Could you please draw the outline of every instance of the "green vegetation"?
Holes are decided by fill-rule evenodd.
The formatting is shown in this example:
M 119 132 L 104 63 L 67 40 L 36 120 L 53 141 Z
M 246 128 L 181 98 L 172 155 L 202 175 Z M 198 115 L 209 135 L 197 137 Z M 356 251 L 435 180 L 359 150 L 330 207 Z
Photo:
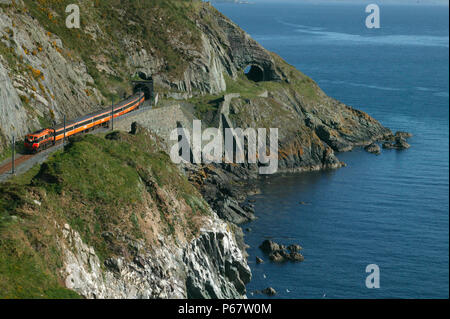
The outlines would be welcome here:
M 129 77 L 137 71 L 127 66 L 126 58 L 134 50 L 139 51 L 143 49 L 152 53 L 155 57 L 165 61 L 165 66 L 161 71 L 173 78 L 180 78 L 191 60 L 187 50 L 198 48 L 200 44 L 200 34 L 194 22 L 202 5 L 202 0 L 159 0 L 145 1 L 97 0 L 79 4 L 81 13 L 81 29 L 68 29 L 65 24 L 67 13 L 65 13 L 66 6 L 74 2 L 70 0 L 24 0 L 25 6 L 14 3 L 13 10 L 29 14 L 38 20 L 47 31 L 48 40 L 57 51 L 71 60 L 83 61 L 87 66 L 88 72 L 95 81 L 95 86 L 107 99 L 120 98 L 114 93 L 117 89 L 130 90 Z M 108 66 L 118 73 L 114 77 L 102 71 L 97 68 L 99 61 L 105 59 Z M 136 37 L 140 39 L 140 47 L 125 47 L 123 39 Z M 84 32 L 88 26 L 98 26 L 102 32 Z M 55 40 L 55 36 L 62 40 L 63 47 L 59 48 Z M 12 57 L 7 58 L 12 61 Z
M 15 298 L 34 298 L 41 299 L 45 298 L 56 299 L 76 299 L 81 297 L 78 294 L 61 286 L 51 269 L 48 269 L 48 263 L 46 259 L 41 256 L 21 238 L 8 239 L 0 238 L 0 298 L 4 299 Z M 60 258 L 55 255 L 51 258 Z
M 320 89 L 315 82 L 285 62 L 277 56 L 273 54 L 278 66 L 281 66 L 283 72 L 289 76 L 290 82 L 282 81 L 266 81 L 256 82 L 249 80 L 242 70 L 235 80 L 228 75 L 224 75 L 227 88 L 225 92 L 215 95 L 208 94 L 195 96 L 187 101 L 194 106 L 196 117 L 203 120 L 211 120 L 223 101 L 224 95 L 231 93 L 239 93 L 242 101 L 258 100 L 263 92 L 275 92 L 283 90 L 293 95 L 299 95 L 306 104 L 314 104 L 320 101 Z M 272 109 L 273 116 L 281 116 L 287 113 L 275 99 L 266 98 L 260 103 L 267 113 Z M 231 114 L 230 117 L 238 120 L 242 120 L 246 117 L 245 113 L 235 115 Z M 267 117 L 263 119 L 265 123 L 262 127 L 270 127 L 272 117 Z M 249 118 L 252 115 L 247 114 Z
M 63 287 L 56 275 L 61 258 L 54 242 L 50 239 L 51 235 L 45 228 L 41 229 L 40 226 L 47 226 L 45 222 L 38 223 L 43 217 L 30 215 L 25 207 L 29 207 L 34 204 L 27 195 L 27 190 L 19 185 L 11 184 L 2 184 L 0 192 L 0 298 L 80 298 L 76 293 Z
M 97 135 L 88 135 L 72 138 L 64 151 L 57 151 L 44 164 L 35 166 L 25 174 L 0 185 L 0 298 L 74 298 L 76 294 L 64 288 L 60 274 L 63 257 L 59 242 L 62 236 L 60 227 L 66 223 L 79 233 L 85 243 L 93 247 L 102 262 L 112 256 L 121 255 L 131 259 L 134 253 L 127 242 L 113 237 L 106 241 L 102 234 L 118 229 L 129 238 L 144 240 L 150 247 L 156 244 L 157 233 L 153 233 L 149 223 L 157 223 L 153 225 L 176 243 L 181 238 L 191 238 L 198 233 L 202 221 L 201 217 L 209 214 L 208 206 L 201 196 L 172 163 L 167 154 L 161 152 L 157 144 L 157 137 L 142 129 L 137 135 L 119 132 Z M 177 210 L 172 209 L 174 200 L 179 202 Z
M 242 71 L 236 79 L 232 79 L 229 75 L 225 75 L 226 84 L 227 88 L 227 93 L 240 93 L 242 98 L 252 98 L 256 97 L 261 94 L 265 91 L 265 86 L 270 82 L 255 82 L 248 79 L 247 78 L 243 71 Z M 274 82 L 272 83 L 276 85 L 278 83 Z

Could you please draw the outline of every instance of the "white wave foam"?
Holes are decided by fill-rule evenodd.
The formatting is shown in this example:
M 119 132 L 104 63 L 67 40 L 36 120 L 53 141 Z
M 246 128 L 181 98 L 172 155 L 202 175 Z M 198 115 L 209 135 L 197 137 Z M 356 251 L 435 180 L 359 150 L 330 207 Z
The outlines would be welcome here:
M 436 92 L 438 93 L 433 93 L 433 95 L 440 97 L 449 98 L 449 92 Z
M 324 80 L 320 80 L 317 82 L 326 83 L 330 83 L 334 84 L 347 85 L 359 87 L 363 87 L 373 89 L 389 91 L 403 91 L 406 90 L 401 88 L 387 87 L 379 86 L 367 84 L 350 82 L 344 81 L 336 81 Z
M 334 41 L 342 43 L 363 43 L 379 45 L 401 45 L 424 46 L 434 46 L 449 47 L 449 37 L 447 36 L 408 35 L 382 35 L 376 36 L 370 35 L 362 35 L 346 33 L 327 31 L 323 28 L 303 25 L 290 23 L 277 19 L 278 23 L 288 26 L 293 27 L 295 33 L 307 34 L 315 36 L 320 39 L 326 41 Z M 264 37 L 264 40 L 270 40 L 272 37 Z M 277 37 L 273 37 L 274 40 Z

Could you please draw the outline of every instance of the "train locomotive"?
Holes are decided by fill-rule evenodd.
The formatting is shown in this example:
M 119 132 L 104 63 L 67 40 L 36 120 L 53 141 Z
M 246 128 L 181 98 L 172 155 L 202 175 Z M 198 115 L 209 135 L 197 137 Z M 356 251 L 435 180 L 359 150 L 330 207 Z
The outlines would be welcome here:
M 116 118 L 135 110 L 139 108 L 145 101 L 145 93 L 140 92 L 133 95 L 127 99 L 109 108 L 105 108 L 68 122 L 54 126 L 53 128 L 45 128 L 31 134 L 26 135 L 24 145 L 26 150 L 31 153 L 37 153 L 53 145 L 54 145 L 65 137 L 87 132 L 96 128 L 103 126 L 108 126 L 112 118 Z

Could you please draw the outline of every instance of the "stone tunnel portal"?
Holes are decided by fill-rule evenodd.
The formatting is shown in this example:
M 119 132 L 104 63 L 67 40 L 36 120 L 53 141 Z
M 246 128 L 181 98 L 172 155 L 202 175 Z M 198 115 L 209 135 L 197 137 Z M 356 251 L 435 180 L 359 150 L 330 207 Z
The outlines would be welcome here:
M 133 94 L 138 93 L 139 91 L 144 93 L 146 101 L 153 101 L 154 95 L 154 91 L 153 80 L 142 80 L 140 81 L 134 81 L 132 82 L 133 86 Z
M 249 65 L 244 69 L 244 72 L 248 79 L 253 81 L 256 82 L 260 82 L 265 80 L 265 77 L 263 68 L 257 65 L 253 64 Z

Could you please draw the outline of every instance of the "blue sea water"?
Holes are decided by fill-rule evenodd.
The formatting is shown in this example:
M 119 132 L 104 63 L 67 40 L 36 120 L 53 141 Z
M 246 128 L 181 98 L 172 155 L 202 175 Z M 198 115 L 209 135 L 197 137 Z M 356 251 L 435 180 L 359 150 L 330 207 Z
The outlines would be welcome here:
M 254 196 L 257 220 L 243 227 L 253 229 L 245 234 L 253 277 L 247 288 L 249 298 L 262 298 L 250 292 L 272 286 L 277 290 L 279 298 L 449 298 L 449 35 L 448 6 L 404 5 L 381 5 L 381 29 L 367 29 L 364 22 L 367 15 L 363 4 L 302 4 L 275 2 L 248 5 L 216 4 L 218 9 L 238 24 L 264 46 L 279 55 L 315 80 L 327 94 L 347 104 L 365 111 L 393 130 L 411 131 L 415 136 L 408 141 L 413 147 L 406 151 L 385 150 L 379 157 L 360 150 L 337 155 L 348 167 L 333 171 L 271 176 L 261 183 L 262 194 Z M 258 247 L 266 237 L 285 244 L 300 243 L 303 247 L 304 263 L 271 264 Z M 367 264 L 378 264 L 380 271 L 380 289 L 368 289 L 365 285 Z M 255 264 L 255 256 L 264 257 L 266 263 Z M 299 205 L 300 200 L 308 205 Z

